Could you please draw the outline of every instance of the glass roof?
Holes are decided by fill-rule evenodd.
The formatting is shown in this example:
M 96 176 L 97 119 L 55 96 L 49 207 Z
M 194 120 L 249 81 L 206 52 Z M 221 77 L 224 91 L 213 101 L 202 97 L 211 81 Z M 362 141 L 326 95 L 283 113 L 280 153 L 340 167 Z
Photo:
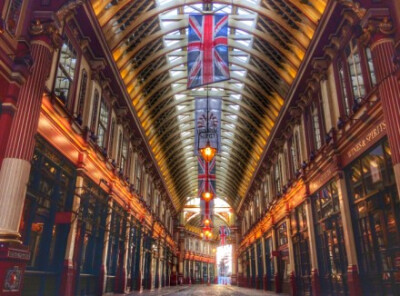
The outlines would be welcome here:
M 92 0 L 92 5 L 121 76 L 158 165 L 167 188 L 168 193 L 177 209 L 182 209 L 188 200 L 197 195 L 197 159 L 194 155 L 194 97 L 199 96 L 222 96 L 222 152 L 217 157 L 217 196 L 228 201 L 235 210 L 245 197 L 260 159 L 290 87 L 293 82 L 328 0 L 303 1 L 299 0 L 217 0 L 206 3 L 197 0 Z M 191 90 L 186 89 L 187 30 L 189 13 L 229 13 L 228 33 L 230 80 Z

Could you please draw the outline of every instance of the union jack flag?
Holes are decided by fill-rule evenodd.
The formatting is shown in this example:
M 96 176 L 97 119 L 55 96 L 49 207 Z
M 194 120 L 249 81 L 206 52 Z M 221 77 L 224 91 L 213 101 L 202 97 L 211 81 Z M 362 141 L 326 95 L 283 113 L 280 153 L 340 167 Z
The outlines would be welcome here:
M 226 237 L 230 235 L 230 231 L 229 227 L 225 226 L 220 226 L 219 232 L 220 236 L 220 239 L 221 245 L 225 245 L 225 241 Z
M 216 82 L 230 79 L 228 59 L 228 40 L 227 36 L 228 28 L 228 15 L 224 14 L 204 15 L 196 15 L 189 15 L 188 46 L 188 77 L 187 88 L 189 89 Z
M 212 161 L 208 162 L 204 161 L 201 156 L 198 156 L 198 194 L 200 198 L 202 192 L 211 192 L 215 197 L 216 189 L 216 158 L 214 157 Z

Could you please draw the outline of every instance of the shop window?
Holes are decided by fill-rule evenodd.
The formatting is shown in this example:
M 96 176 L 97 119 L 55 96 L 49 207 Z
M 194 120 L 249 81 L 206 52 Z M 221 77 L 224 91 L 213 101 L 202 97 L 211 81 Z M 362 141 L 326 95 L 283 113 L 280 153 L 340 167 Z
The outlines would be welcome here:
M 321 285 L 324 295 L 345 295 L 347 288 L 346 282 L 344 277 L 347 267 L 347 260 L 344 239 L 342 222 L 340 214 L 338 190 L 336 181 L 333 180 L 317 191 L 312 197 L 312 202 L 314 213 L 315 230 L 318 256 L 319 269 L 321 277 Z
M 112 208 L 109 237 L 108 249 L 107 260 L 107 276 L 114 276 L 116 275 L 119 258 L 125 240 L 126 228 L 126 220 L 125 213 L 122 207 L 116 204 Z
M 28 271 L 26 277 L 26 282 L 32 285 L 32 293 L 39 293 L 35 289 L 43 288 L 46 282 L 54 280 L 54 274 L 61 272 L 60 267 L 62 266 L 70 225 L 62 223 L 68 218 L 68 214 L 71 210 L 75 187 L 75 179 L 76 173 L 73 166 L 57 151 L 41 138 L 37 138 L 36 146 L 32 160 L 32 164 L 24 207 L 20 225 L 20 231 L 23 243 L 28 246 L 31 252 L 31 257 L 28 263 Z M 41 282 L 30 273 L 31 270 L 44 273 Z
M 395 267 L 399 257 L 398 247 L 400 243 L 399 217 L 400 209 L 399 201 L 395 183 L 390 150 L 387 140 L 384 140 L 354 162 L 347 171 L 352 202 L 352 210 L 356 245 L 359 256 L 358 256 L 360 272 L 364 293 L 370 295 L 394 295 L 399 286 L 397 279 L 399 275 L 399 269 Z
M 393 184 L 394 180 L 394 176 L 391 163 L 390 152 L 387 142 L 383 144 L 379 145 L 374 148 L 366 155 L 353 163 L 350 169 L 351 192 L 354 199 L 355 200 L 361 199 L 369 194 L 374 193 L 384 188 L 385 185 Z
M 96 274 L 101 264 L 98 259 L 102 255 L 104 243 L 104 236 L 106 224 L 107 210 L 108 206 L 107 205 L 108 194 L 90 180 L 85 177 L 83 188 L 83 192 L 80 196 L 80 205 L 78 217 L 77 243 L 78 261 L 79 270 L 81 274 Z M 80 281 L 81 288 L 88 285 L 83 284 L 84 280 Z
M 300 290 L 302 295 L 311 295 L 311 280 L 310 282 L 311 269 L 309 251 L 309 240 L 307 224 L 306 203 L 303 203 L 297 207 L 292 211 L 291 218 L 291 230 L 293 245 L 294 257 L 295 269 L 297 277 L 296 277 L 299 291 Z
M 102 99 L 100 106 L 99 116 L 97 134 L 98 138 L 97 139 L 97 144 L 101 147 L 105 148 L 107 145 L 107 133 L 109 117 L 109 109 L 104 99 Z
M 10 0 L 5 20 L 6 29 L 11 35 L 15 37 L 17 32 L 18 24 L 19 22 L 22 9 L 23 0 Z
M 72 44 L 69 39 L 65 36 L 65 40 L 60 50 L 60 53 L 54 88 L 54 92 L 58 97 L 66 106 L 69 104 L 70 94 L 75 75 L 77 64 L 77 54 Z
M 84 105 L 86 96 L 87 88 L 87 83 L 88 77 L 87 73 L 85 69 L 84 70 L 83 68 L 82 73 L 79 95 L 77 105 L 77 110 L 76 115 L 77 113 L 77 117 L 81 122 L 83 117 Z
M 288 243 L 287 232 L 287 226 L 285 221 L 284 223 L 280 224 L 277 230 L 278 243 L 278 247 L 285 245 Z

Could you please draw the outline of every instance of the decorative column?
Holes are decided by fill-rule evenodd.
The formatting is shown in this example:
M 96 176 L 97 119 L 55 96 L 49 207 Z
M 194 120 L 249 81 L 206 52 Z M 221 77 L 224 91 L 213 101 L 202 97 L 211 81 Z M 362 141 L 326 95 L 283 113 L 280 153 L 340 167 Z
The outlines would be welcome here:
M 129 246 L 130 230 L 130 226 L 131 216 L 129 215 L 126 220 L 125 239 L 120 248 L 119 263 L 118 263 L 116 279 L 115 280 L 115 292 L 124 293 L 125 293 L 127 284 L 127 266 L 128 256 L 132 256 L 132 254 L 129 254 Z M 130 212 L 129 206 L 127 209 L 128 213 Z
M 289 259 L 290 284 L 291 290 L 291 295 L 297 295 L 297 288 L 296 279 L 294 255 L 293 242 L 292 238 L 291 229 L 290 212 L 288 211 L 286 216 L 287 234 L 288 243 Z
M 76 252 L 75 248 L 80 246 L 76 241 L 78 223 L 77 214 L 74 214 L 79 212 L 80 204 L 80 200 L 79 196 L 82 196 L 83 192 L 83 178 L 80 169 L 76 181 L 77 194 L 73 198 L 71 226 L 68 236 L 63 268 L 61 280 L 60 295 L 63 296 L 72 296 L 75 294 L 75 290 L 77 271 L 78 266 L 74 266 L 74 252 Z
M 282 289 L 282 286 L 281 277 L 279 273 L 278 259 L 277 252 L 277 243 L 276 226 L 273 222 L 272 225 L 272 233 L 273 255 L 274 270 L 275 272 L 274 276 L 275 284 L 275 292 L 277 293 L 281 293 Z
M 238 247 L 238 233 L 237 229 L 233 228 L 232 227 L 232 232 L 231 234 L 233 238 L 232 249 L 232 270 L 231 281 L 231 285 L 238 285 L 237 265 L 238 265 L 237 251 Z
M 339 176 L 337 182 L 340 211 L 343 225 L 343 232 L 348 263 L 347 276 L 349 292 L 349 296 L 356 296 L 361 295 L 361 289 L 359 276 L 356 246 L 352 224 L 351 217 L 351 211 L 349 201 L 348 193 L 346 185 L 346 181 L 344 178 L 344 173 L 339 171 L 338 176 Z
M 49 74 L 53 48 L 59 46 L 61 39 L 55 27 L 50 23 L 42 24 L 38 21 L 31 28 L 31 54 L 33 61 L 30 74 L 25 83 L 20 90 L 16 104 L 17 110 L 9 128 L 9 133 L 0 170 L 0 285 L 3 295 L 20 295 L 26 263 L 30 258 L 29 250 L 21 244 L 19 228 L 31 166 L 30 162 L 32 158 L 35 144 L 34 137 L 37 131 L 43 92 L 46 80 Z
M 379 21 L 369 22 L 366 31 L 369 37 L 373 34 L 370 40 L 370 45 L 377 81 L 382 108 L 387 130 L 388 139 L 391 150 L 391 155 L 395 176 L 397 187 L 397 191 L 400 192 L 400 94 L 400 85 L 398 76 L 396 77 L 398 73 L 400 62 L 400 49 L 395 50 L 395 42 L 392 34 L 394 30 L 392 23 L 386 16 Z
M 112 217 L 112 213 L 110 210 L 107 215 L 106 222 L 106 228 L 104 234 L 104 244 L 101 268 L 100 271 L 99 275 L 99 279 L 98 286 L 99 284 L 98 294 L 101 295 L 104 293 L 106 287 L 107 269 L 107 263 L 108 249 L 110 233 L 110 226 Z M 112 207 L 113 201 L 111 197 L 108 203 L 108 208 L 111 209 Z
M 262 248 L 261 253 L 262 253 L 263 271 L 264 271 L 263 278 L 263 289 L 266 290 L 267 290 L 268 286 L 267 275 L 268 277 L 267 272 L 266 256 L 265 249 L 265 237 L 263 237 L 261 238 Z
M 185 252 L 185 234 L 183 229 L 180 229 L 179 234 L 179 256 L 178 275 L 178 281 L 179 285 L 182 285 L 183 283 L 183 274 L 184 262 L 183 264 Z
M 237 284 L 239 287 L 243 286 L 243 269 L 242 254 L 238 255 L 238 279 Z
M 260 275 L 258 273 L 259 270 L 258 265 L 258 255 L 259 255 L 257 251 L 257 241 L 255 241 L 253 246 L 254 248 L 254 255 L 255 273 L 255 282 L 256 286 L 252 288 L 260 289 L 259 277 Z
M 307 196 L 306 201 L 306 211 L 307 223 L 307 227 L 309 234 L 309 243 L 311 270 L 311 274 L 312 294 L 316 296 L 321 295 L 320 284 L 319 274 L 318 269 L 318 258 L 316 242 L 315 230 L 313 221 L 313 215 L 312 211 L 311 198 Z

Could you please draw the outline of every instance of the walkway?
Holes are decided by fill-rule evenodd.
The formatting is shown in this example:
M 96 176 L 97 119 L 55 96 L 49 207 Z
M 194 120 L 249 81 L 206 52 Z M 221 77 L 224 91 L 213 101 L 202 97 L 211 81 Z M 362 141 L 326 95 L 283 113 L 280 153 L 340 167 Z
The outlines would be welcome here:
M 150 292 L 146 291 L 141 293 L 136 292 L 128 295 L 133 296 L 139 295 L 144 296 L 174 295 L 181 296 L 244 296 L 248 295 L 251 296 L 256 296 L 260 295 L 267 296 L 273 296 L 278 294 L 269 291 L 262 291 L 253 289 L 241 288 L 234 286 L 213 285 L 209 286 L 203 285 L 194 285 L 192 286 L 180 286 L 174 287 L 164 288 L 160 290 Z M 285 294 L 279 294 L 281 296 L 285 296 Z

